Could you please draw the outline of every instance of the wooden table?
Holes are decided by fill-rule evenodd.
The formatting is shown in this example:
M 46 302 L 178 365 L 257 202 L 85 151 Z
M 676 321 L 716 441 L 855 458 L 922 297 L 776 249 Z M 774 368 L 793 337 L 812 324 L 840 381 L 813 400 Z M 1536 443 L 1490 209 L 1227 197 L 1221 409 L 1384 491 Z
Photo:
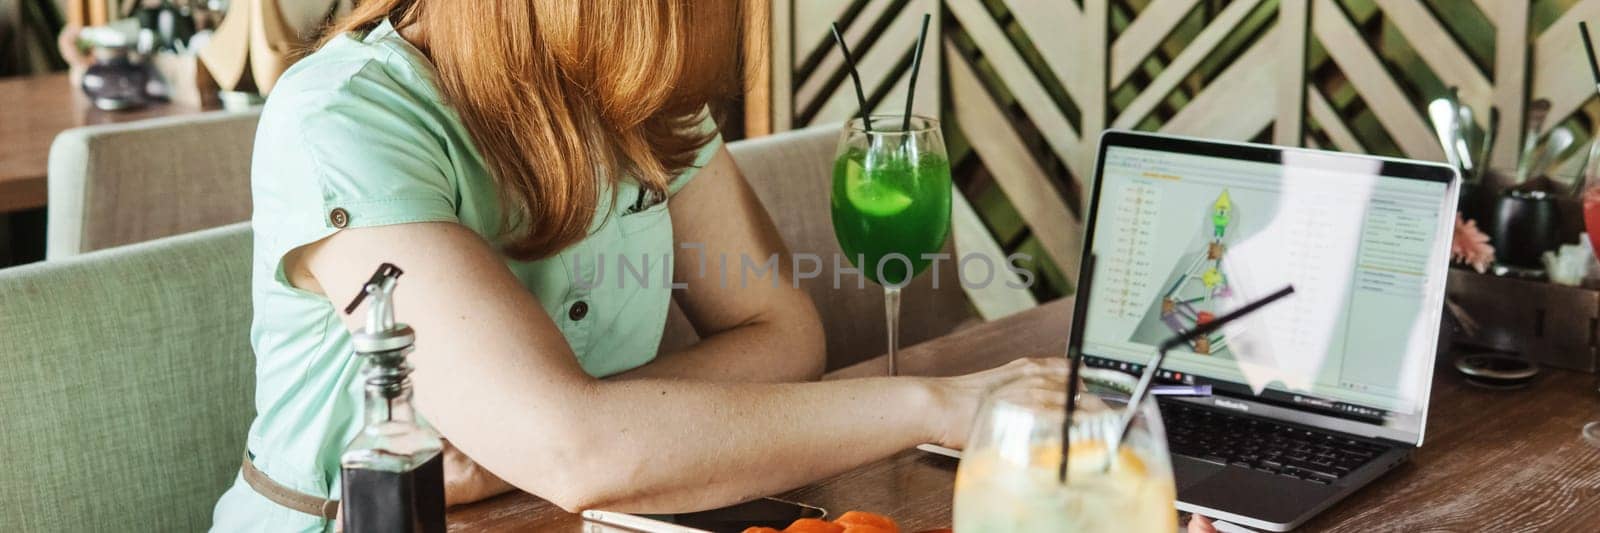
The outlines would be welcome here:
M 1600 522 L 1600 450 L 1583 443 L 1578 434 L 1585 421 L 1600 420 L 1600 400 L 1593 375 L 1551 370 L 1527 390 L 1507 392 L 1483 390 L 1466 384 L 1453 372 L 1441 367 L 1436 372 L 1425 444 L 1408 464 L 1355 494 L 1302 528 L 1311 531 L 1433 530 L 1456 531 L 1593 531 Z M 908 531 L 949 526 L 955 462 L 912 450 L 782 495 L 789 499 L 817 505 L 836 513 L 853 508 L 891 515 Z M 902 350 L 901 365 L 907 374 L 952 375 L 989 368 L 1024 355 L 1061 355 L 1072 303 L 1065 299 Z M 453 531 L 581 531 L 582 520 L 534 497 L 519 492 L 455 509 L 449 514 Z M 885 366 L 881 358 L 830 373 L 828 379 L 881 375 Z
M 156 104 L 134 111 L 108 112 L 94 108 L 80 90 L 72 85 L 65 73 L 47 75 L 6 78 L 0 78 L 0 214 L 43 207 L 47 204 L 47 173 L 49 148 L 56 135 L 69 128 L 95 124 L 122 122 L 155 117 L 201 113 L 200 107 L 171 104 Z

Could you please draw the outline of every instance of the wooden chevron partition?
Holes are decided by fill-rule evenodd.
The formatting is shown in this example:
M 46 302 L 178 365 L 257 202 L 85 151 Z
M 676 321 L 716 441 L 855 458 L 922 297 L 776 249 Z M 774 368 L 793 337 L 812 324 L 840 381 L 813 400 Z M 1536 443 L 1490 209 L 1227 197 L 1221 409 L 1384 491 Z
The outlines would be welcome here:
M 923 12 L 935 15 L 929 26 L 929 43 L 936 43 L 941 30 L 940 6 L 938 0 L 872 0 L 838 1 L 776 0 L 775 6 L 773 52 L 788 61 L 774 61 L 774 107 L 785 111 L 773 115 L 775 130 L 800 128 L 817 123 L 837 122 L 856 115 L 859 107 L 845 64 L 831 36 L 829 25 L 837 21 L 857 63 L 868 102 L 874 112 L 903 114 L 913 52 Z M 940 114 L 940 56 L 935 46 L 928 46 L 924 54 L 915 111 L 932 117 Z
M 773 3 L 772 124 L 778 130 L 839 121 L 855 113 L 857 105 L 827 25 L 838 20 L 859 60 L 871 105 L 882 112 L 899 112 L 917 21 L 924 12 L 937 13 L 918 91 L 918 112 L 942 117 L 962 197 L 955 217 L 958 244 L 1005 254 L 1020 251 L 1034 255 L 1041 282 L 1030 294 L 987 295 L 995 315 L 1071 291 L 1083 240 L 1081 216 L 1100 130 L 1124 128 L 1437 160 L 1444 158 L 1425 114 L 1426 103 L 1455 87 L 1462 102 L 1473 108 L 1477 129 L 1488 128 L 1491 108 L 1500 118 L 1491 160 L 1496 169 L 1516 166 L 1528 101 L 1548 98 L 1552 110 L 1542 129 L 1563 125 L 1587 141 L 1600 112 L 1576 28 L 1581 19 L 1600 26 L 1600 0 L 777 0 Z M 1567 163 L 1570 172 L 1582 163 L 1580 156 Z

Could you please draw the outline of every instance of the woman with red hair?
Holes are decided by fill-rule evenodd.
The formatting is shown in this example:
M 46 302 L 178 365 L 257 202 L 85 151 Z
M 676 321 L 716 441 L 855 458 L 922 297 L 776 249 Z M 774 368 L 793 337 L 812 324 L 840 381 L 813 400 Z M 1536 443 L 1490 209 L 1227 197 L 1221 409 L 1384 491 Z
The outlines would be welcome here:
M 350 341 L 363 313 L 340 314 L 379 262 L 396 263 L 407 272 L 395 295 L 397 319 L 418 331 L 412 376 L 417 408 L 446 439 L 446 498 L 455 504 L 518 488 L 568 508 L 668 513 L 713 508 L 806 484 L 928 441 L 960 448 L 985 388 L 1021 378 L 1055 391 L 1065 372 L 1060 358 L 1024 361 L 959 378 L 886 378 L 814 382 L 825 366 L 823 334 L 814 306 L 781 266 L 778 282 L 726 286 L 696 262 L 699 255 L 764 258 L 786 252 L 771 222 L 721 142 L 707 105 L 740 89 L 743 7 L 733 0 L 367 0 L 333 28 L 323 45 L 279 78 L 262 114 L 252 169 L 255 235 L 252 344 L 257 357 L 256 416 L 248 434 L 246 470 L 261 474 L 254 485 L 241 476 L 214 509 L 216 530 L 325 530 L 338 503 L 341 450 L 361 426 L 361 386 Z M 656 353 L 668 308 L 675 299 L 702 338 L 681 352 Z M 648 275 L 630 284 L 594 271 L 597 256 L 643 260 Z M 705 247 L 664 261 L 683 242 Z M 674 292 L 664 278 L 689 287 Z

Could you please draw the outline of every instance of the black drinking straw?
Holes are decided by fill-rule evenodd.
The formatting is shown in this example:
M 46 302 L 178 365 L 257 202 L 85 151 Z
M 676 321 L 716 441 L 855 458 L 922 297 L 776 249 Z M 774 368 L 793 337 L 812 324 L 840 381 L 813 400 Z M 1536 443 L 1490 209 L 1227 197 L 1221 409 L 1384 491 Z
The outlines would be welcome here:
M 931 16 L 925 13 L 922 19 L 919 36 L 916 42 L 911 70 L 903 120 L 902 131 L 909 132 L 916 84 L 920 68 L 926 33 Z
M 1595 53 L 1590 34 L 1586 22 L 1580 20 L 1579 27 L 1592 77 L 1597 87 L 1600 91 L 1600 63 L 1597 63 Z
M 867 132 L 871 133 L 868 105 L 854 60 L 840 31 L 837 22 L 831 24 L 832 35 L 839 46 L 850 73 L 858 99 L 863 128 Z
M 1169 338 L 1158 346 L 1157 353 L 1145 367 L 1128 402 L 1118 427 L 1111 436 L 1112 459 L 1121 445 L 1132 423 L 1135 414 L 1149 392 L 1151 383 L 1157 371 L 1163 363 L 1169 350 L 1187 345 L 1194 340 L 1211 334 L 1227 324 L 1257 311 L 1264 307 L 1293 294 L 1296 290 L 1290 284 L 1266 296 L 1246 304 L 1205 324 L 1199 324 L 1190 330 Z M 1105 468 L 1110 469 L 1111 461 L 1107 460 Z
M 1077 306 L 1071 321 L 1071 328 L 1067 351 L 1069 373 L 1066 391 L 1065 416 L 1062 429 L 1061 454 L 1058 476 L 1059 481 L 1064 484 L 1067 480 L 1070 445 L 1070 429 L 1075 411 L 1078 392 L 1080 371 L 1082 364 L 1082 351 L 1086 313 L 1085 306 Z M 1092 280 L 1096 257 L 1091 253 L 1080 270 L 1081 274 L 1075 298 L 1089 298 L 1088 288 Z

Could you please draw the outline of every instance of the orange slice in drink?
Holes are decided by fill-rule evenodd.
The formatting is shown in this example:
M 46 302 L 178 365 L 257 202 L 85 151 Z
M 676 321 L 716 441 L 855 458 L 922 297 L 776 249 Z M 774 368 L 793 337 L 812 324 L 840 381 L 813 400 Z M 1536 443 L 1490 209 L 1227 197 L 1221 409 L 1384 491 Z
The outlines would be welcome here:
M 1104 462 L 1106 458 L 1106 444 L 1100 441 L 1084 441 L 1071 446 L 1069 461 L 1072 472 L 1084 472 L 1099 471 L 1104 468 Z M 1145 476 L 1148 468 L 1141 457 L 1128 447 L 1121 447 L 1117 459 L 1112 469 L 1113 473 L 1138 478 Z M 1035 457 L 1039 464 L 1060 465 L 1056 459 L 1061 454 L 1058 449 L 1042 447 L 1034 450 L 1035 454 L 1048 454 L 1052 457 Z

